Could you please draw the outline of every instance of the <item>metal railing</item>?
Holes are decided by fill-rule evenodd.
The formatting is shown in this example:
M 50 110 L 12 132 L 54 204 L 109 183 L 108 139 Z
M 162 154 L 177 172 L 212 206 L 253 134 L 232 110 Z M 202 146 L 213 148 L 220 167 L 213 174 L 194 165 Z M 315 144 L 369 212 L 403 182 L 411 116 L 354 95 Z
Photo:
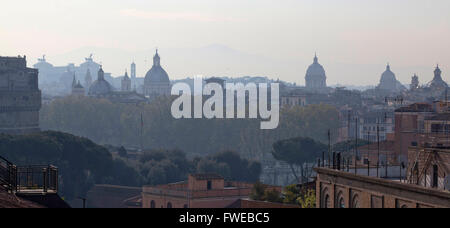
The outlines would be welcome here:
M 17 166 L 0 156 L 0 185 L 6 188 L 7 190 L 19 193 L 56 193 L 58 190 L 58 171 L 57 167 L 53 166 Z
M 53 166 L 22 166 L 17 168 L 17 192 L 24 193 L 41 192 L 45 193 L 50 192 L 58 192 L 58 169 Z

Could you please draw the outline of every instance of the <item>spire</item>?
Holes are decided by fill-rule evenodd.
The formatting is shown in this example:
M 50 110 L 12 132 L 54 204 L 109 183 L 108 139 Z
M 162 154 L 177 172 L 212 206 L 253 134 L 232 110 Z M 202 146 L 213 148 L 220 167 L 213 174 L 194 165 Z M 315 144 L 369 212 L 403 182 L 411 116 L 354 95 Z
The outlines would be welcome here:
M 314 62 L 316 65 L 318 62 L 318 60 L 317 53 L 315 53 Z
M 73 89 L 76 85 L 76 78 L 75 71 L 73 75 L 72 87 Z
M 438 63 L 434 72 L 435 76 L 435 80 L 438 79 L 438 80 L 442 80 L 441 74 L 442 72 L 439 67 L 439 65 Z
M 386 70 L 389 71 L 391 70 L 389 61 L 387 64 Z
M 156 53 L 154 57 L 154 64 L 152 65 L 156 66 L 160 66 L 160 57 L 158 53 L 158 49 L 156 49 Z
M 100 68 L 98 72 L 98 78 L 99 82 L 100 80 L 104 80 L 104 72 L 102 68 L 102 65 L 100 65 Z

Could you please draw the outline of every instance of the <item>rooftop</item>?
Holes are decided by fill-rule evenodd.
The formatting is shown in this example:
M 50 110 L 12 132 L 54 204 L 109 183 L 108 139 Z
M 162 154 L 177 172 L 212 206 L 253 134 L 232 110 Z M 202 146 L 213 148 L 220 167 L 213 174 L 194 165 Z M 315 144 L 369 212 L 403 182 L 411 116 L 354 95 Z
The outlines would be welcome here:
M 434 110 L 431 104 L 425 103 L 414 103 L 414 104 L 396 109 L 395 112 L 434 112 Z
M 434 115 L 430 117 L 425 118 L 425 120 L 435 120 L 442 121 L 446 120 L 444 121 L 449 121 L 450 119 L 450 113 L 443 113 L 435 115 Z
M 223 177 L 217 174 L 191 174 L 191 176 L 198 180 L 211 180 L 224 179 Z

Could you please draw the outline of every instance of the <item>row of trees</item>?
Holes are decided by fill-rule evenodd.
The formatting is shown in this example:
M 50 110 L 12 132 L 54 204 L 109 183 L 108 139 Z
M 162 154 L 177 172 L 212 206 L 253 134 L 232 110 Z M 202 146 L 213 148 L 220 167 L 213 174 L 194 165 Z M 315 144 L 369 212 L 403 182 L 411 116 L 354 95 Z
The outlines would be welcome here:
M 139 160 L 139 164 L 135 165 L 137 166 L 140 174 L 143 178 L 144 183 L 151 185 L 157 185 L 183 181 L 187 179 L 188 174 L 193 173 L 213 173 L 221 175 L 227 180 L 250 182 L 254 182 L 258 181 L 262 170 L 260 163 L 241 158 L 238 153 L 231 151 L 226 151 L 204 157 L 197 157 L 191 160 L 186 158 L 186 154 L 178 150 L 154 150 L 145 153 Z
M 66 97 L 43 106 L 40 113 L 41 127 L 46 130 L 62 131 L 89 138 L 100 144 L 123 145 L 127 147 L 138 147 L 143 143 L 144 148 L 161 148 L 172 149 L 181 148 L 191 157 L 208 155 L 215 152 L 228 150 L 239 151 L 243 157 L 260 160 L 271 152 L 272 144 L 280 140 L 296 137 L 310 137 L 318 141 L 326 142 L 327 138 L 326 133 L 328 129 L 338 129 L 338 113 L 335 108 L 327 105 L 311 105 L 307 107 L 297 107 L 281 110 L 279 127 L 274 130 L 260 130 L 260 119 L 181 119 L 177 120 L 172 117 L 170 109 L 173 99 L 167 98 L 162 98 L 154 101 L 150 104 L 143 104 L 137 105 L 112 103 L 107 100 L 88 98 Z
M 85 196 L 86 192 L 91 188 L 93 184 L 113 184 L 129 186 L 139 186 L 140 182 L 140 178 L 137 172 L 122 161 L 113 159 L 113 158 L 107 149 L 94 143 L 90 140 L 64 133 L 48 131 L 36 134 L 18 136 L 4 135 L 0 135 L 0 155 L 6 158 L 17 165 L 47 165 L 51 164 L 58 167 L 60 176 L 59 181 L 60 193 L 65 199 L 70 200 L 80 196 Z
M 0 156 L 4 157 L 18 165 L 47 165 L 51 164 L 57 166 L 59 170 L 59 192 L 65 199 L 70 201 L 86 194 L 94 184 L 108 184 L 128 186 L 156 185 L 184 181 L 190 173 L 216 173 L 222 175 L 228 180 L 254 182 L 258 180 L 261 173 L 261 164 L 241 158 L 237 152 L 227 151 L 204 157 L 199 157 L 192 159 L 188 159 L 185 153 L 179 150 L 157 150 L 149 151 L 139 157 L 138 161 L 129 161 L 125 159 L 114 158 L 106 148 L 98 145 L 88 139 L 71 135 L 66 133 L 48 131 L 35 134 L 14 136 L 8 135 L 0 135 Z

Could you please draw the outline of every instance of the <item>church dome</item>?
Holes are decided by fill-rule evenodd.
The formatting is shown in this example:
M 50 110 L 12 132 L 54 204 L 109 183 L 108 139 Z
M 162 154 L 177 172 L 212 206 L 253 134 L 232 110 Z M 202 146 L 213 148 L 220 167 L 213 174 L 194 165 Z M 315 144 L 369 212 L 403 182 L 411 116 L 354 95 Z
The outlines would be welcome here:
M 385 71 L 382 75 L 381 78 L 380 83 L 377 88 L 381 90 L 383 90 L 391 92 L 399 92 L 405 89 L 406 89 L 396 78 L 395 74 L 391 71 L 390 65 L 388 64 Z
M 391 83 L 392 81 L 392 83 L 397 81 L 396 78 L 395 74 L 391 71 L 390 66 L 391 65 L 387 65 L 386 71 L 382 74 L 381 81 L 382 82 Z
M 308 67 L 306 76 L 313 77 L 318 77 L 325 78 L 326 76 L 326 74 L 324 68 L 321 64 L 318 63 L 318 60 L 317 55 L 314 59 L 314 63 Z
M 145 77 L 145 81 L 144 83 L 145 85 L 149 85 L 153 83 L 166 83 L 170 84 L 170 80 L 168 75 L 166 71 L 161 67 L 159 53 L 158 55 L 158 51 L 156 51 L 156 53 L 154 57 L 154 63 L 152 67 L 147 73 Z
M 434 77 L 432 81 L 430 83 L 430 87 L 437 89 L 443 89 L 448 88 L 448 84 L 443 80 L 441 75 L 442 71 L 440 70 L 439 66 L 437 66 L 434 72 Z
M 89 95 L 93 96 L 104 95 L 111 93 L 113 91 L 113 87 L 104 79 L 104 72 L 102 68 L 101 67 L 98 73 L 98 79 L 93 83 L 89 89 Z
M 91 86 L 89 90 L 89 95 L 104 95 L 108 94 L 113 91 L 111 85 L 105 80 L 98 81 L 97 79 Z
M 161 66 L 157 67 L 154 66 L 148 71 L 145 77 L 145 83 L 170 83 L 170 81 L 168 75 L 164 69 Z
M 326 86 L 326 73 L 324 68 L 320 63 L 319 65 L 317 54 L 314 58 L 314 60 L 313 64 L 309 66 L 307 70 L 305 79 L 306 81 L 306 87 L 313 88 L 325 88 Z

